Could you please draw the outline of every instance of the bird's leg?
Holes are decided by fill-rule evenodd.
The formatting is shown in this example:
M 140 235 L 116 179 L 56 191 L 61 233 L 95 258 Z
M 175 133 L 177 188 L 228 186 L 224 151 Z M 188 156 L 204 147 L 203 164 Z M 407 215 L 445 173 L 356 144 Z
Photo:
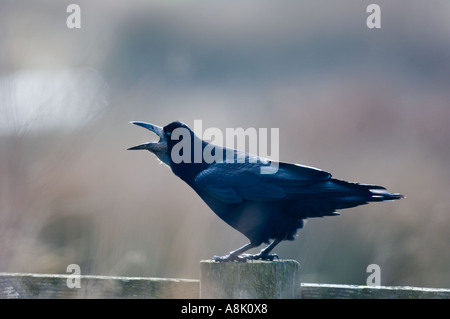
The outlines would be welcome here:
M 244 252 L 250 249 L 258 246 L 258 244 L 251 243 L 251 242 L 231 252 L 228 255 L 224 256 L 213 256 L 212 260 L 221 262 L 234 261 L 244 261 L 247 259 L 244 257 L 239 256 Z
M 261 250 L 259 254 L 251 255 L 244 255 L 241 257 L 250 260 L 268 260 L 273 261 L 276 257 L 276 259 L 280 259 L 279 258 L 277 254 L 269 254 L 270 251 L 277 245 L 281 242 L 281 239 L 274 239 L 268 246 Z

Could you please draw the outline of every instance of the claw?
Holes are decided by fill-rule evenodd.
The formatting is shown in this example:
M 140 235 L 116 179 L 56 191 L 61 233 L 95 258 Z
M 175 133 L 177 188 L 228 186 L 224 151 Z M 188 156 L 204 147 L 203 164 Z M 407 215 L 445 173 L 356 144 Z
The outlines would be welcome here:
M 267 260 L 272 261 L 275 259 L 279 260 L 279 258 L 277 254 L 263 254 L 259 253 L 261 254 L 249 255 L 244 255 L 245 258 L 249 260 Z
M 218 262 L 231 262 L 229 261 L 245 262 L 248 260 L 263 260 L 272 261 L 275 259 L 279 260 L 279 258 L 277 254 L 263 254 L 259 253 L 261 254 L 251 254 L 235 255 L 231 254 L 224 256 L 214 256 L 211 260 Z
M 270 254 L 266 256 L 266 258 L 267 256 L 269 260 L 272 261 L 275 259 L 279 260 L 279 256 L 276 254 Z
M 219 262 L 224 262 L 237 261 L 242 262 L 246 261 L 246 259 L 240 256 L 236 255 L 228 254 L 230 255 L 222 256 L 215 256 L 211 259 L 214 261 Z

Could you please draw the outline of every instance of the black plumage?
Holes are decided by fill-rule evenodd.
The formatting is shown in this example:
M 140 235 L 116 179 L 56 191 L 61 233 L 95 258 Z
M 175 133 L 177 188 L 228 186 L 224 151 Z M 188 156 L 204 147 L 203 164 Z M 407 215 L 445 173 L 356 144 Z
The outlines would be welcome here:
M 374 202 L 401 199 L 403 195 L 390 193 L 382 186 L 353 183 L 333 178 L 330 173 L 311 167 L 281 162 L 274 162 L 242 151 L 214 146 L 200 139 L 182 122 L 172 122 L 163 128 L 158 126 L 142 122 L 131 122 L 155 132 L 161 139 L 157 142 L 146 143 L 131 148 L 149 150 L 172 169 L 173 173 L 186 182 L 222 220 L 246 236 L 251 242 L 223 257 L 213 257 L 218 261 L 257 259 L 272 259 L 278 256 L 268 254 L 281 240 L 293 240 L 297 230 L 303 227 L 303 221 L 308 218 L 339 215 L 338 210 Z M 214 157 L 215 161 L 200 159 L 194 154 L 195 150 L 205 151 L 206 147 Z M 258 246 L 264 243 L 271 243 L 258 254 L 254 255 L 242 254 L 247 250 Z M 172 153 L 176 144 L 182 141 L 186 148 L 177 148 L 176 156 L 184 157 L 182 161 L 175 159 Z M 273 174 L 263 174 L 261 168 L 276 167 Z M 190 150 L 190 154 L 182 153 Z

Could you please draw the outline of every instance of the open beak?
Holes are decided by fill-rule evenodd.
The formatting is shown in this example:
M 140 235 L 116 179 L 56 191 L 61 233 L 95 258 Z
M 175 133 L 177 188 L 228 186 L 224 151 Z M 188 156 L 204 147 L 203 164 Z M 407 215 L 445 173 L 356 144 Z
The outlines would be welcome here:
M 163 128 L 159 126 L 144 122 L 132 121 L 134 122 L 129 122 L 132 124 L 143 127 L 155 133 L 161 139 L 157 142 L 151 142 L 142 144 L 128 148 L 128 150 L 140 150 L 145 149 L 150 151 L 154 150 L 156 146 L 165 140 Z

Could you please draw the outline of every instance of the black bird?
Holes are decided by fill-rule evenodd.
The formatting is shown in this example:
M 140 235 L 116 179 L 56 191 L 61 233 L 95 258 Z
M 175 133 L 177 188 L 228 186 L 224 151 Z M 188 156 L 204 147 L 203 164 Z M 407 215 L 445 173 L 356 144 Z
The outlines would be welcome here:
M 251 259 L 273 260 L 277 255 L 269 254 L 276 245 L 284 240 L 293 240 L 298 229 L 302 228 L 306 218 L 340 215 L 335 211 L 374 202 L 402 199 L 402 194 L 388 192 L 381 186 L 354 183 L 332 178 L 330 173 L 311 167 L 281 162 L 276 162 L 237 150 L 215 146 L 197 137 L 189 127 L 183 123 L 177 121 L 169 124 L 163 128 L 152 124 L 141 122 L 130 123 L 146 128 L 160 137 L 159 141 L 147 143 L 129 148 L 129 150 L 147 150 L 155 154 L 161 161 L 169 166 L 174 174 L 190 185 L 212 210 L 225 222 L 246 236 L 251 242 L 225 256 L 212 258 L 217 261 L 243 261 Z M 270 243 L 259 254 L 251 255 L 242 253 L 263 243 Z M 195 150 L 208 151 L 214 157 L 215 161 L 194 154 Z M 262 174 L 261 168 L 271 169 L 269 167 L 277 167 L 273 174 Z M 176 143 L 182 143 L 182 147 Z

